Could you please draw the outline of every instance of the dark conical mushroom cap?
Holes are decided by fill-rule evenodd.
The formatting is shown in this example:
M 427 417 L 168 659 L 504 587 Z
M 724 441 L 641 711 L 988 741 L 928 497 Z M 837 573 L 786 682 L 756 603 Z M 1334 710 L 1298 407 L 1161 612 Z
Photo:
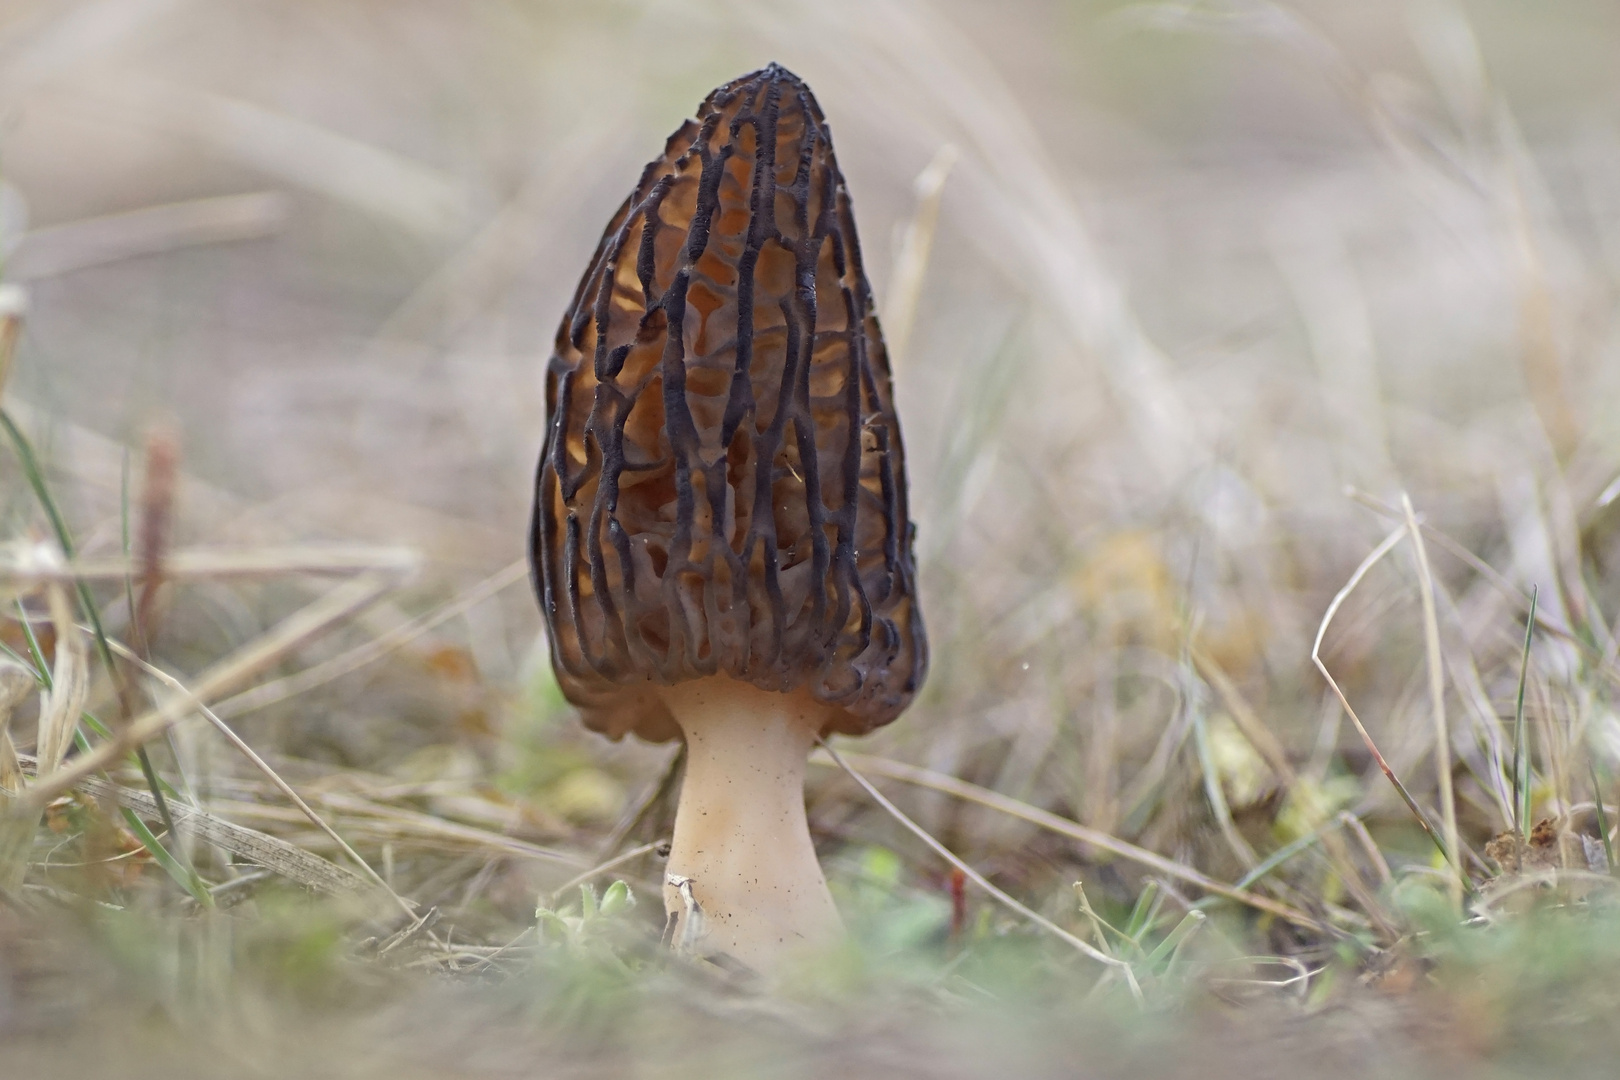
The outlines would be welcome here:
M 828 730 L 857 735 L 893 720 L 912 699 L 926 673 L 927 646 L 917 598 L 902 446 L 884 345 L 861 262 L 852 209 L 821 110 L 804 82 L 775 64 L 716 89 L 674 136 L 609 224 L 561 327 L 547 373 L 548 430 L 537 485 L 531 549 L 557 677 L 589 726 L 616 738 L 629 731 L 655 741 L 679 734 L 656 688 L 719 673 L 777 692 L 803 687 L 836 710 Z

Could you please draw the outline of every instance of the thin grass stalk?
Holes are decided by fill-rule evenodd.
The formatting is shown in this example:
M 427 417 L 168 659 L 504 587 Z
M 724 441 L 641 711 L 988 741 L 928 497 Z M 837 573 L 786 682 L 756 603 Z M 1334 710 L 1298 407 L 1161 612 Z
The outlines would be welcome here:
M 905 230 L 894 263 L 883 311 L 886 346 L 896 371 L 906 360 L 937 224 L 944 185 L 961 152 L 954 144 L 944 143 L 915 180 L 913 186 L 916 203 L 914 213 Z
M 1137 943 L 1128 937 L 1123 931 L 1109 923 L 1098 914 L 1090 903 L 1081 881 L 1077 881 L 1072 884 L 1080 911 L 1091 924 L 1097 937 L 1099 948 L 1113 956 L 1105 931 L 1112 933 L 1128 946 L 1135 948 Z M 1140 954 L 1140 949 L 1135 950 Z
M 46 723 L 44 712 L 36 740 L 36 756 L 30 759 L 37 775 L 41 759 L 53 768 L 60 766 L 66 750 L 56 745 L 65 736 L 82 754 L 91 747 L 80 725 L 87 725 L 105 739 L 111 734 L 93 715 L 83 710 L 84 699 L 88 696 L 88 661 L 77 647 L 79 628 L 72 623 L 70 606 L 60 585 L 51 588 L 51 594 L 57 597 L 52 606 L 53 626 L 57 626 L 59 659 L 64 649 L 80 655 L 86 680 L 75 713 L 77 720 L 64 729 L 54 722 Z M 126 806 L 120 809 L 126 824 L 156 863 L 203 906 L 212 907 L 212 899 L 206 884 L 188 862 L 174 858 L 132 809 Z M 8 838 L 0 842 L 6 851 L 21 849 L 25 854 L 39 825 L 39 813 L 16 804 L 14 813 L 0 828 Z M 27 640 L 35 674 L 44 698 L 52 696 L 60 677 L 48 668 L 25 608 L 18 602 L 19 619 Z M 0 867 L 7 873 L 6 884 L 13 889 L 21 885 L 26 863 L 15 878 L 8 875 L 13 866 L 8 856 L 0 856 Z M 15 790 L 20 795 L 23 789 L 20 772 Z
M 1527 695 L 1534 695 L 1534 714 L 1529 714 L 1529 729 L 1524 740 L 1529 749 L 1529 759 L 1542 762 L 1542 787 L 1549 791 L 1555 806 L 1562 808 L 1575 802 L 1575 747 L 1571 746 L 1568 725 L 1561 721 L 1576 714 L 1573 705 L 1562 687 L 1556 687 L 1543 678 L 1535 678 L 1526 688 Z
M 1529 611 L 1529 603 L 1523 591 L 1512 584 L 1506 577 L 1452 537 L 1428 523 L 1419 523 L 1426 537 L 1471 568 L 1521 611 Z M 1596 663 L 1594 670 L 1616 687 L 1620 687 L 1620 672 L 1613 664 L 1614 656 L 1594 647 L 1592 643 L 1565 626 L 1548 618 L 1543 612 L 1531 612 L 1532 621 L 1543 632 L 1574 647 Z M 1347 492 L 1350 498 L 1381 515 L 1398 521 L 1402 519 L 1401 511 L 1388 505 L 1368 494 L 1352 487 Z
M 1541 786 L 1548 794 L 1553 805 L 1560 808 L 1569 806 L 1573 801 L 1573 784 L 1570 779 L 1572 749 L 1563 726 L 1559 721 L 1559 716 L 1571 710 L 1558 708 L 1553 686 L 1545 678 L 1527 681 L 1526 694 L 1534 699 L 1527 703 L 1526 747 L 1528 760 L 1533 763 L 1540 760 Z M 1536 707 L 1532 714 L 1529 709 L 1530 704 Z M 1565 698 L 1562 703 L 1567 706 L 1569 702 Z
M 1525 694 L 1534 628 L 1536 624 L 1535 615 L 1538 597 L 1538 587 L 1533 585 L 1531 595 L 1517 687 L 1515 713 L 1513 770 L 1513 804 L 1516 816 L 1515 827 L 1522 841 L 1527 837 L 1530 812 L 1529 757 L 1527 752 L 1524 719 Z
M 1298 790 L 1299 776 L 1282 745 L 1215 659 L 1194 646 L 1191 650 L 1191 658 L 1198 672 L 1216 692 L 1242 733 L 1276 773 L 1289 793 Z M 1399 933 L 1384 913 L 1376 895 L 1365 886 L 1342 839 L 1335 830 L 1319 825 L 1312 833 L 1319 838 L 1321 847 L 1333 869 L 1367 915 L 1392 939 Z
M 235 748 L 318 828 L 329 837 L 352 862 L 410 918 L 417 918 L 417 907 L 397 894 L 384 878 L 317 813 L 307 803 L 271 766 L 205 704 L 195 698 L 180 680 L 138 656 L 133 650 L 116 641 L 110 641 L 114 650 L 135 664 L 153 678 L 177 693 L 190 698 L 190 704 L 220 732 Z
M 943 859 L 1004 905 L 1044 930 L 1069 944 L 1084 955 L 1117 972 L 1124 978 L 1134 999 L 1140 1004 L 1145 1000 L 1135 974 L 1130 965 L 1105 953 L 1042 916 L 996 886 L 905 814 L 850 765 L 819 735 L 817 741 L 833 762 L 855 781 L 870 798 Z
M 1193 715 L 1192 720 L 1196 752 L 1207 800 L 1227 845 L 1247 870 L 1258 865 L 1259 858 L 1253 849 L 1237 830 L 1213 756 L 1205 713 L 1200 704 L 1192 702 Z
M 15 877 L 14 866 L 19 865 L 26 871 L 27 853 L 31 845 L 35 829 L 33 822 L 25 817 L 15 817 L 10 814 L 10 806 L 16 794 L 20 793 L 25 783 L 18 754 L 10 735 L 10 723 L 15 706 L 25 699 L 27 690 L 20 694 L 0 670 L 0 879 L 10 883 Z
M 1145 965 L 1151 973 L 1164 961 L 1164 968 L 1160 974 L 1167 974 L 1189 940 L 1205 923 L 1207 916 L 1202 910 L 1189 910 L 1178 924 L 1146 958 Z
M 1216 693 L 1232 719 L 1244 736 L 1278 776 L 1291 787 L 1297 780 L 1296 772 L 1282 744 L 1245 698 L 1232 679 L 1213 656 L 1195 644 L 1190 647 L 1189 656 L 1196 671 Z
M 684 741 L 680 741 L 668 755 L 657 776 L 643 787 L 642 791 L 629 803 L 598 849 L 598 861 L 605 861 L 613 857 L 623 843 L 639 826 L 655 806 L 671 795 L 682 773 L 686 750 Z
M 1283 864 L 1307 849 L 1320 843 L 1325 833 L 1342 827 L 1342 821 L 1335 820 L 1324 823 L 1272 852 L 1245 874 L 1235 885 L 1240 888 L 1249 888 L 1262 880 Z
M 1156 879 L 1150 879 L 1138 895 L 1126 922 L 1125 933 L 1129 940 L 1139 945 L 1142 937 L 1155 921 L 1164 901 L 1163 885 Z
M 1374 840 L 1363 821 L 1356 815 L 1345 810 L 1338 817 L 1357 838 L 1369 862 L 1379 874 L 1380 883 L 1387 886 L 1393 879 L 1392 871 L 1383 853 Z
M 1312 661 L 1328 683 L 1379 768 L 1395 788 L 1415 819 L 1443 856 L 1456 868 L 1457 876 L 1464 881 L 1465 887 L 1472 891 L 1455 857 L 1440 836 L 1436 834 L 1419 805 L 1391 767 L 1320 656 L 1322 642 L 1335 614 L 1371 569 L 1399 544 L 1410 529 L 1404 521 L 1382 541 L 1363 561 L 1330 603 L 1319 626 L 1311 652 Z
M 127 619 L 136 654 L 143 659 L 150 657 L 156 592 L 163 579 L 162 571 L 173 509 L 176 454 L 173 444 L 160 435 L 151 435 L 147 441 L 141 520 L 140 569 L 141 588 L 138 601 L 133 594 L 133 565 L 123 579 L 128 614 Z M 194 871 L 194 836 L 189 831 L 173 833 L 178 864 L 187 871 L 186 885 L 204 906 L 211 906 L 212 888 L 199 896 L 196 889 L 203 884 Z M 131 559 L 129 454 L 126 446 L 121 457 L 120 480 L 120 529 L 121 553 L 127 564 Z M 172 730 L 165 734 L 179 784 L 192 808 L 200 807 L 200 801 L 183 764 L 183 757 Z M 115 674 L 126 721 L 134 709 L 126 697 L 126 688 L 121 671 Z M 133 811 L 125 809 L 126 816 L 133 817 Z M 150 762 L 143 761 L 143 773 Z M 162 809 L 169 810 L 166 799 Z M 178 829 L 178 818 L 172 825 Z M 141 758 L 147 757 L 142 747 Z
M 141 630 L 134 617 L 137 610 L 133 584 L 134 576 L 133 571 L 130 523 L 130 457 L 126 446 L 122 456 L 120 476 L 120 537 L 122 554 L 126 564 L 122 578 L 126 607 L 130 614 L 132 638 L 141 654 L 146 656 L 149 652 Z
M 360 876 L 286 840 L 233 823 L 201 809 L 175 803 L 190 830 L 209 843 L 308 888 L 332 895 L 348 895 L 361 891 L 367 883 Z M 119 785 L 99 776 L 82 780 L 77 789 L 94 799 L 108 801 L 142 815 L 155 815 L 155 807 L 148 792 Z M 37 769 L 37 763 L 29 755 L 19 755 L 25 768 Z M 219 892 L 222 886 L 213 886 L 209 895 Z
M 59 767 L 70 745 L 77 742 L 82 750 L 87 744 L 78 728 L 79 720 L 89 716 L 82 711 L 89 692 L 89 664 L 71 617 L 71 605 L 64 590 L 58 585 L 49 591 L 53 623 L 57 628 L 57 663 L 54 670 L 47 670 L 25 612 L 23 622 L 41 677 L 42 707 L 36 742 L 35 768 L 42 762 L 49 770 Z M 120 810 L 127 826 L 162 869 L 204 906 L 213 906 L 205 884 L 189 864 L 171 854 L 134 811 L 125 806 Z M 39 809 L 30 813 L 23 809 L 4 823 L 5 855 L 0 857 L 0 886 L 12 891 L 20 886 L 26 873 L 27 855 L 39 825 Z
M 133 809 L 125 807 L 119 811 L 127 826 L 162 869 L 202 906 L 209 909 L 215 906 L 211 890 L 207 884 L 188 862 L 184 862 L 164 846 L 160 838 Z
M 1501 721 L 1484 688 L 1475 658 L 1464 640 L 1467 630 L 1454 600 L 1443 584 L 1436 582 L 1436 596 L 1453 626 L 1453 646 L 1446 656 L 1446 665 L 1452 684 L 1465 707 L 1465 715 L 1469 717 L 1477 745 L 1483 745 L 1486 755 L 1484 774 L 1469 763 L 1477 779 L 1487 786 L 1497 805 L 1505 829 L 1514 829 L 1514 813 L 1511 789 L 1509 757 Z
M 1605 855 L 1606 869 L 1612 875 L 1616 874 L 1616 869 L 1612 845 L 1604 802 L 1604 789 L 1599 778 L 1596 761 L 1589 756 L 1588 761 L 1590 776 L 1594 794 L 1594 808 L 1602 845 Z
M 3 641 L 0 641 L 0 656 L 8 658 L 12 661 L 27 669 L 32 673 L 34 669 L 32 664 L 24 657 L 18 653 Z
M 75 556 L 75 547 L 70 531 L 47 485 L 37 457 L 30 442 L 4 409 L 0 407 L 0 427 L 4 427 L 37 500 L 46 514 L 64 558 L 70 560 Z M 81 609 L 92 628 L 99 653 L 127 714 L 132 712 L 128 705 L 128 692 L 108 646 L 98 607 L 86 581 L 77 578 L 75 584 Z M 144 778 L 153 796 L 166 831 L 178 841 L 178 834 L 157 774 L 143 745 L 134 748 Z M 63 626 L 72 627 L 71 619 Z M 189 879 L 190 866 L 185 863 Z
M 40 689 L 46 690 L 50 689 L 50 673 L 40 644 L 24 605 L 20 599 L 14 602 L 18 613 L 18 622 L 22 629 L 27 646 L 32 668 Z
M 1402 491 L 1401 502 L 1418 569 L 1431 713 L 1434 726 L 1436 770 L 1446 849 L 1454 854 L 1461 851 L 1453 783 L 1450 737 L 1445 707 L 1445 672 L 1442 658 L 1435 598 L 1435 586 L 1417 517 L 1409 495 Z M 1459 860 L 1452 863 L 1454 874 L 1449 890 L 1453 906 L 1460 910 L 1463 898 L 1463 871 Z
M 74 732 L 89 695 L 90 685 L 89 658 L 72 619 L 72 606 L 65 589 L 59 586 L 47 590 L 50 614 L 55 628 L 55 662 L 51 671 L 51 687 L 41 710 L 37 735 L 36 756 L 51 769 L 58 767 L 65 758 L 72 744 Z
M 1390 552 L 1404 537 L 1409 528 L 1405 523 L 1387 535 L 1362 562 L 1330 603 L 1319 626 L 1311 654 L 1312 660 L 1327 681 L 1378 766 L 1400 795 L 1425 831 L 1432 833 L 1426 818 L 1409 792 L 1393 771 L 1320 657 L 1320 648 L 1328 627 L 1339 608 L 1370 570 Z
M 156 632 L 157 595 L 166 578 L 166 563 L 170 552 L 179 456 L 178 441 L 172 433 L 159 428 L 147 435 L 144 462 L 139 535 L 133 553 L 138 562 L 141 586 L 136 605 L 130 612 L 130 625 L 136 629 L 135 642 L 140 656 L 149 659 L 151 642 Z M 132 552 L 126 547 L 124 554 L 128 558 Z
M 1277 917 L 1303 929 L 1332 934 L 1332 928 L 1309 915 L 1274 899 L 1227 884 L 1164 856 L 1082 824 L 958 778 L 906 763 L 870 755 L 847 753 L 843 758 L 856 763 L 867 772 L 943 793 L 1025 821 L 1209 892 Z M 833 760 L 812 753 L 811 765 L 838 766 Z
M 306 669 L 253 687 L 218 703 L 214 708 L 220 716 L 234 718 L 306 692 L 359 669 L 409 644 L 438 626 L 489 599 L 528 575 L 527 558 L 515 561 L 435 610 L 395 628 L 374 639 Z
M 265 634 L 218 662 L 197 679 L 191 692 L 195 700 L 206 702 L 235 688 L 339 622 L 345 620 L 377 600 L 391 586 L 386 578 L 367 574 L 350 581 L 288 617 Z M 112 734 L 112 738 L 79 755 L 48 776 L 41 776 L 24 797 L 25 804 L 41 806 L 85 777 L 105 768 L 122 756 L 158 736 L 188 715 L 185 696 L 176 695 Z
M 667 845 L 670 841 L 666 838 L 641 845 L 597 865 L 571 878 L 552 892 L 549 906 L 555 908 L 565 894 L 576 887 L 589 882 L 596 877 L 620 867 L 647 854 L 655 852 L 663 845 Z
M 286 578 L 297 576 L 350 576 L 364 572 L 408 573 L 421 563 L 418 554 L 409 548 L 360 544 L 305 544 L 293 546 L 257 545 L 224 549 L 212 547 L 166 550 L 161 573 L 166 584 L 202 580 Z M 0 551 L 0 584 L 19 591 L 53 583 L 110 582 L 122 587 L 126 579 L 139 580 L 144 576 L 130 556 L 84 557 L 43 565 L 28 554 Z M 507 585 L 522 578 L 527 569 L 526 560 L 519 560 L 496 575 Z M 464 608 L 445 614 L 441 610 L 422 618 L 452 617 Z M 460 604 L 483 583 L 449 603 Z
M 89 693 L 89 669 L 81 638 L 69 628 L 57 632 L 54 667 L 47 669 L 30 628 L 29 646 L 35 651 L 41 677 L 40 706 L 36 737 L 36 754 L 56 767 L 63 760 L 72 742 L 73 731 Z M 12 803 L 12 811 L 0 825 L 0 889 L 12 894 L 23 885 L 35 834 L 41 821 L 41 809 L 29 810 L 19 806 L 25 789 L 19 781 Z M 65 589 L 57 585 L 47 593 L 53 617 L 58 619 L 71 608 Z
M 4 282 L 0 287 L 0 399 L 3 397 L 15 357 L 17 343 L 20 335 L 28 298 L 26 291 L 20 286 Z M 0 265 L 3 265 L 3 256 L 0 256 Z

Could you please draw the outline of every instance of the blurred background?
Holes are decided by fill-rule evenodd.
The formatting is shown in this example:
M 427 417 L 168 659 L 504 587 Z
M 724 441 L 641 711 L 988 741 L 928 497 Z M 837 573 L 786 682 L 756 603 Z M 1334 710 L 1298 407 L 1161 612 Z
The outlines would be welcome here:
M 177 544 L 374 542 L 419 548 L 425 571 L 360 624 L 304 651 L 297 668 L 493 580 L 492 594 L 386 660 L 236 720 L 245 738 L 316 780 L 335 769 L 425 785 L 374 797 L 592 855 L 668 761 L 669 750 L 581 733 L 551 683 L 534 604 L 521 570 L 551 337 L 605 224 L 648 160 L 712 87 L 775 59 L 808 81 L 829 117 L 894 358 L 935 668 L 918 704 L 892 728 L 852 747 L 962 777 L 1234 881 L 1262 855 L 1349 808 L 1397 864 L 1430 865 L 1433 853 L 1308 659 L 1328 601 L 1400 518 L 1400 497 L 1496 576 L 1429 542 L 1459 818 L 1472 869 L 1508 807 L 1503 759 L 1532 585 L 1545 623 L 1530 665 L 1540 809 L 1553 813 L 1593 800 L 1584 747 L 1606 784 L 1620 729 L 1609 701 L 1620 590 L 1620 322 L 1620 7 L 1603 0 L 1131 3 L 1108 0 L 604 0 L 588 3 L 380 0 L 0 2 L 0 279 L 26 289 L 28 308 L 6 404 L 34 439 L 85 551 L 117 553 L 123 484 L 151 430 L 172 431 L 182 455 Z M 1439 814 L 1418 562 L 1405 542 L 1368 574 L 1327 635 L 1322 654 L 1398 775 Z M 895 792 L 904 807 L 1006 886 L 1044 897 L 1081 875 L 1122 904 L 1137 894 L 1137 870 L 935 793 Z M 310 594 L 300 581 L 179 587 L 168 593 L 153 656 L 185 673 L 245 643 Z M 516 924 L 571 869 L 519 859 L 412 860 L 402 839 L 389 864 L 422 903 L 462 903 L 473 937 Z M 811 821 L 832 860 L 880 844 L 914 861 L 916 888 L 938 891 L 943 871 L 835 771 L 812 770 Z M 0 459 L 3 535 L 39 539 L 42 521 L 12 458 Z M 201 751 L 198 791 L 238 768 L 224 750 Z

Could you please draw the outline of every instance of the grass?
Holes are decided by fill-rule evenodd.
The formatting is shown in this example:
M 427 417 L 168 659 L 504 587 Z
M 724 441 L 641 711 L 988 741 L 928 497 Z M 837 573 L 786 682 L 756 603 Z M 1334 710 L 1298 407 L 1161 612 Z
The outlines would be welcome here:
M 1587 104 L 1610 97 L 1614 28 L 1576 5 L 1003 5 L 686 0 L 557 8 L 480 0 L 452 19 L 431 3 L 173 11 L 163 5 L 1 13 L 0 248 L 0 383 L 8 441 L 0 456 L 0 782 L 8 789 L 0 928 L 3 1052 L 18 1074 L 440 1076 L 695 1074 L 1276 1076 L 1603 1075 L 1616 1053 L 1614 844 L 1620 445 L 1613 336 L 1620 227 L 1612 122 Z M 643 162 L 713 83 L 775 57 L 811 81 L 835 127 L 882 313 L 893 329 L 934 669 L 917 705 L 891 729 L 816 751 L 808 789 L 812 831 L 851 934 L 777 993 L 660 947 L 660 851 L 671 830 L 673 751 L 583 733 L 551 678 L 522 559 L 546 343 L 604 222 Z

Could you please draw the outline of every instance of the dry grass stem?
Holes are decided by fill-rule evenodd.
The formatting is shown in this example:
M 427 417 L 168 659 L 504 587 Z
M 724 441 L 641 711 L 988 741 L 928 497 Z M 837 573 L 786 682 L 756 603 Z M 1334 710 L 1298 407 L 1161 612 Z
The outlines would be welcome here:
M 36 755 L 52 771 L 59 768 L 69 749 L 90 691 L 90 662 L 85 639 L 76 630 L 72 618 L 72 602 L 64 584 L 50 586 L 47 596 L 52 619 L 63 629 L 57 635 L 54 663 L 51 669 L 49 688 L 39 691 L 40 708 L 36 728 Z M 35 834 L 45 803 L 31 800 L 32 786 L 23 782 L 21 774 L 10 769 L 16 755 L 7 732 L 5 747 L 0 749 L 8 758 L 6 770 L 16 784 L 0 826 L 0 890 L 15 892 L 23 883 Z M 9 722 L 10 704 L 6 708 Z
M 1451 853 L 1453 874 L 1451 893 L 1454 906 L 1461 910 L 1464 883 L 1459 854 L 1461 850 L 1452 773 L 1450 733 L 1445 710 L 1445 678 L 1435 600 L 1435 588 L 1419 523 L 1409 496 L 1403 491 L 1401 498 L 1407 533 L 1412 540 L 1419 578 L 1431 713 L 1434 726 L 1436 767 L 1446 851 Z
M 52 668 L 50 689 L 41 691 L 41 707 L 36 740 L 38 758 L 48 772 L 60 767 L 70 747 L 90 690 L 90 660 L 85 638 L 77 632 L 73 614 L 73 604 L 65 585 L 56 585 L 47 590 L 51 619 L 57 628 L 55 658 Z
M 592 880 L 601 875 L 619 868 L 645 855 L 658 851 L 661 847 L 667 849 L 669 839 L 662 839 L 636 847 L 585 871 L 566 881 L 551 892 L 550 905 L 554 907 L 567 894 L 575 888 Z
M 1427 523 L 1420 523 L 1425 535 L 1443 549 L 1462 561 L 1495 587 L 1498 592 L 1513 603 L 1520 613 L 1530 613 L 1530 596 L 1486 562 L 1452 537 Z M 1588 656 L 1601 659 L 1601 653 L 1563 624 L 1548 617 L 1543 610 L 1535 614 L 1535 625 L 1543 631 L 1585 652 Z M 1348 492 L 1352 499 L 1389 519 L 1399 521 L 1405 518 L 1402 511 L 1351 487 Z M 1612 663 L 1599 664 L 1598 673 L 1620 686 L 1620 671 L 1613 670 Z
M 1392 871 L 1381 850 L 1361 819 L 1353 813 L 1345 812 L 1340 815 L 1340 819 L 1344 824 L 1356 837 L 1369 862 L 1377 872 L 1381 885 L 1388 885 L 1393 879 Z
M 297 673 L 279 678 L 241 692 L 219 703 L 215 710 L 223 716 L 235 717 L 303 693 L 357 670 L 409 644 L 451 619 L 463 614 L 526 577 L 528 572 L 528 560 L 518 560 L 431 612 L 388 631 L 373 640 Z
M 31 230 L 5 268 L 8 277 L 20 281 L 47 279 L 122 260 L 165 253 L 186 247 L 251 240 L 274 235 L 286 225 L 290 212 L 289 197 L 279 192 L 256 192 L 247 194 L 210 197 L 138 209 Z
M 1298 788 L 1299 777 L 1280 742 L 1261 719 L 1217 661 L 1195 646 L 1191 651 L 1191 657 L 1200 674 L 1214 689 L 1239 729 L 1279 777 L 1285 790 L 1291 792 Z M 1374 894 L 1367 889 L 1340 837 L 1329 830 L 1319 833 L 1320 845 L 1342 881 L 1365 912 L 1387 931 L 1393 934 L 1393 927 Z M 1388 868 L 1383 868 L 1387 881 Z
M 21 332 L 23 318 L 26 312 L 28 296 L 24 288 L 9 282 L 0 282 L 0 401 L 4 398 L 16 352 L 16 345 Z
M 420 556 L 411 549 L 356 545 L 226 549 L 178 549 L 164 552 L 162 571 L 163 579 L 177 582 L 241 578 L 280 578 L 296 574 L 343 575 L 362 573 L 408 574 L 420 566 Z M 37 548 L 0 549 L 0 583 L 23 592 L 52 583 L 145 581 L 145 573 L 139 559 L 113 557 L 66 560 L 41 557 Z
M 938 855 L 1002 904 L 1049 933 L 1066 942 L 1080 952 L 1122 975 L 1138 1003 L 1143 1000 L 1141 989 L 1130 965 L 1103 952 L 1042 916 L 997 887 L 906 815 L 842 758 L 830 745 L 818 737 L 818 742 L 833 764 L 842 769 L 885 811 Z
M 938 223 L 940 205 L 946 180 L 960 155 L 956 145 L 946 143 L 939 148 L 930 162 L 914 181 L 915 210 L 902 235 L 891 276 L 888 292 L 882 307 L 887 347 L 896 370 L 904 365 Z
M 1325 925 L 1313 917 L 1267 897 L 1223 883 L 1185 865 L 1092 828 L 971 783 L 905 763 L 863 754 L 847 753 L 842 756 L 866 772 L 940 792 L 1009 815 L 1109 853 L 1188 884 L 1283 919 L 1299 927 L 1320 932 L 1329 932 Z M 828 767 L 839 763 L 812 754 L 811 763 Z
M 1440 838 L 1435 836 L 1426 816 L 1389 764 L 1320 656 L 1322 641 L 1333 618 L 1339 608 L 1369 571 L 1391 551 L 1408 534 L 1408 526 L 1404 523 L 1393 531 L 1365 558 L 1329 605 L 1318 628 L 1311 652 L 1311 659 L 1328 683 L 1379 768 L 1397 791 L 1423 830 L 1432 837 L 1449 860 L 1453 857 Z
M 419 842 L 440 844 L 453 851 L 478 850 L 495 854 L 513 856 L 577 868 L 587 864 L 579 855 L 527 842 L 516 838 L 461 824 L 430 814 L 382 804 L 363 797 L 337 792 L 326 792 L 317 799 L 327 809 L 354 815 L 345 826 L 351 831 L 363 830 L 380 839 L 411 839 Z M 222 802 L 219 807 L 231 806 L 235 815 L 262 814 L 286 819 L 285 815 L 275 815 L 275 809 L 247 803 L 226 804 Z
M 361 895 L 370 887 L 367 879 L 297 845 L 272 835 L 236 824 L 216 814 L 187 804 L 171 802 L 171 809 L 177 825 L 191 831 L 199 841 L 212 845 L 307 888 L 330 895 Z M 74 788 L 93 798 L 132 810 L 149 820 L 158 817 L 156 801 L 149 793 L 91 775 L 78 782 Z M 20 755 L 25 770 L 36 771 L 36 761 L 32 755 Z
M 1207 802 L 1228 847 L 1246 869 L 1252 870 L 1260 861 L 1253 849 L 1238 831 L 1223 789 L 1222 779 L 1215 762 L 1208 732 L 1208 723 L 1201 706 L 1191 701 L 1191 695 L 1187 695 L 1198 760 Z
M 1273 732 L 1267 727 L 1217 660 L 1195 644 L 1190 651 L 1190 656 L 1197 671 L 1213 688 L 1240 731 L 1287 787 L 1292 787 L 1297 781 L 1296 772 L 1284 748 Z
M 348 618 L 383 595 L 392 585 L 391 578 L 367 573 L 343 585 L 283 621 L 260 638 L 227 657 L 197 679 L 192 691 L 177 695 L 114 732 L 113 737 L 73 759 L 64 766 L 39 777 L 20 802 L 26 807 L 36 810 L 89 775 L 106 768 L 137 747 L 159 735 L 184 718 L 199 703 L 205 703 L 248 680 L 332 626 Z M 71 617 L 60 625 L 72 627 Z
M 416 918 L 417 906 L 399 896 L 389 884 L 254 750 L 205 704 L 196 698 L 179 679 L 137 656 L 134 651 L 110 638 L 109 645 L 115 652 L 134 663 L 144 672 L 176 693 L 185 696 L 196 710 L 205 718 L 263 775 L 318 828 L 408 917 Z

